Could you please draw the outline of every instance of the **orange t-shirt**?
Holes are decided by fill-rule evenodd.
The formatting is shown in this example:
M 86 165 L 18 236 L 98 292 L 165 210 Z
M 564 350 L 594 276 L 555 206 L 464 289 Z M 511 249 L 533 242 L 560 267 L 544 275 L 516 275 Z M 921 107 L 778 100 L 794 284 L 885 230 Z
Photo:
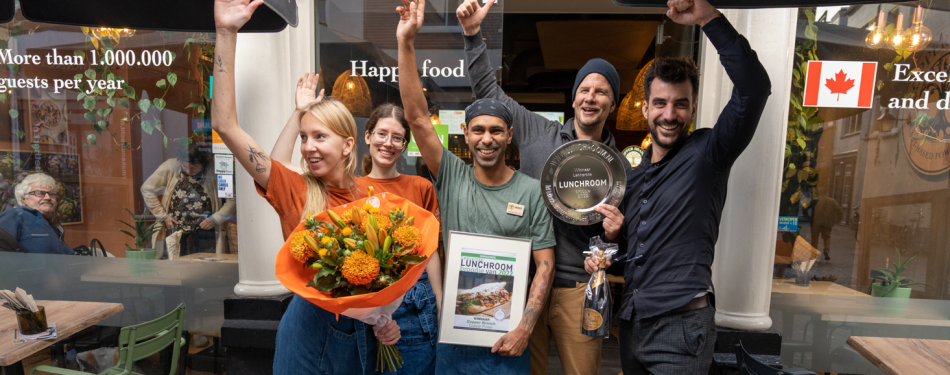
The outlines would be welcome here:
M 437 220 L 441 221 L 438 203 L 435 190 L 431 182 L 422 177 L 403 174 L 397 177 L 388 179 L 377 179 L 366 176 L 357 178 L 357 184 L 367 187 L 373 186 L 376 192 L 390 192 L 405 198 L 411 202 L 434 214 Z
M 280 219 L 283 236 L 285 241 L 301 221 L 302 210 L 306 202 L 307 182 L 303 176 L 287 168 L 277 161 L 272 160 L 272 167 L 268 182 L 268 186 L 266 190 L 255 182 L 258 194 L 265 198 L 274 208 Z M 328 208 L 339 206 L 362 198 L 367 196 L 367 189 L 358 182 L 348 189 L 339 188 L 328 186 L 327 196 L 328 200 Z

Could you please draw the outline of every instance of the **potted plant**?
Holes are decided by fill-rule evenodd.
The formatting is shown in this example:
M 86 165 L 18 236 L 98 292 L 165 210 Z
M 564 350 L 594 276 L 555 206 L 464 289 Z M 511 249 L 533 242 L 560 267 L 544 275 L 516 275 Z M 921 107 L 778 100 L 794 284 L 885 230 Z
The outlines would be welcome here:
M 126 258 L 145 259 L 155 259 L 155 249 L 145 247 L 146 241 L 155 233 L 162 229 L 163 220 L 159 220 L 150 225 L 146 225 L 145 215 L 137 216 L 128 209 L 126 210 L 132 218 L 134 225 L 121 220 L 117 220 L 132 229 L 131 231 L 124 229 L 119 230 L 133 238 L 135 243 L 135 249 L 126 244 Z
M 893 270 L 889 268 L 878 268 L 873 270 L 872 274 L 875 279 L 879 278 L 883 281 L 872 283 L 872 296 L 877 297 L 899 298 L 908 299 L 911 294 L 911 286 L 916 285 L 929 285 L 925 283 L 915 282 L 911 279 L 900 275 L 906 270 L 908 263 L 917 256 L 913 256 L 902 262 L 899 249 L 897 249 L 897 262 L 895 262 Z

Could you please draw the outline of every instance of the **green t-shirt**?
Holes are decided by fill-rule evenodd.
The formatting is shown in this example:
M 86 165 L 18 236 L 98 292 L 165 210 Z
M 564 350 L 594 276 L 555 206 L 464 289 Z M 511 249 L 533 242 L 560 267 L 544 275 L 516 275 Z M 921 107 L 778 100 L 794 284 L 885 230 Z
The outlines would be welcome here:
M 441 211 L 443 237 L 447 246 L 448 231 L 456 231 L 526 239 L 532 240 L 532 250 L 554 247 L 556 242 L 554 236 L 551 217 L 542 201 L 540 182 L 522 173 L 516 171 L 510 180 L 500 186 L 488 186 L 478 181 L 474 174 L 474 166 L 468 165 L 444 148 L 437 177 L 434 184 Z M 522 216 L 508 213 L 509 203 L 525 206 Z

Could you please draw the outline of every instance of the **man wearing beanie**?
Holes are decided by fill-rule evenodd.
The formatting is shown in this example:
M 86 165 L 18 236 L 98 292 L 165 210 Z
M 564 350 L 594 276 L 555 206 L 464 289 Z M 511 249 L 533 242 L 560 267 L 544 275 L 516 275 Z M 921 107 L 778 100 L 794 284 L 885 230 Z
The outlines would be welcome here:
M 627 189 L 619 208 L 612 208 L 604 225 L 604 239 L 617 242 L 627 261 L 623 264 L 625 284 L 617 317 L 623 374 L 707 374 L 712 361 L 717 338 L 715 299 L 711 271 L 732 166 L 752 140 L 770 93 L 770 78 L 746 39 L 739 34 L 724 16 L 705 0 L 670 0 L 667 15 L 675 23 L 699 26 L 717 51 L 723 68 L 734 85 L 731 96 L 713 127 L 687 132 L 697 110 L 699 71 L 691 59 L 658 58 L 644 74 L 645 99 L 642 109 L 653 138 L 640 165 L 627 175 Z M 588 257 L 585 266 L 590 273 L 597 269 L 597 263 Z
M 407 1 L 399 9 L 401 18 L 397 30 L 399 68 L 402 72 L 399 84 L 406 117 L 422 156 L 432 175 L 441 211 L 443 239 L 449 241 L 449 230 L 532 240 L 532 257 L 538 270 L 533 278 L 522 318 L 490 348 L 438 343 L 435 374 L 444 375 L 465 374 L 492 375 L 524 374 L 529 371 L 531 354 L 527 350 L 531 333 L 536 325 L 550 290 L 554 267 L 554 236 L 551 217 L 543 204 L 539 181 L 507 167 L 504 162 L 505 152 L 511 141 L 513 114 L 508 105 L 503 102 L 488 98 L 475 101 L 465 110 L 466 120 L 465 139 L 475 164 L 470 166 L 444 148 L 429 119 L 428 109 L 416 67 L 414 38 L 422 24 L 425 2 Z
M 528 110 L 506 95 L 496 81 L 480 31 L 480 24 L 495 0 L 489 0 L 482 8 L 476 0 L 466 0 L 456 11 L 463 29 L 468 68 L 473 89 L 477 98 L 492 98 L 506 104 L 513 112 L 513 140 L 520 152 L 520 171 L 534 178 L 539 178 L 545 161 L 558 147 L 568 142 L 580 139 L 599 141 L 616 149 L 614 136 L 605 128 L 605 121 L 616 108 L 620 100 L 619 76 L 615 68 L 604 59 L 592 59 L 581 68 L 576 77 L 572 94 L 574 116 L 563 124 L 549 120 Z M 555 275 L 551 294 L 531 337 L 531 374 L 547 374 L 550 342 L 553 336 L 564 374 L 598 374 L 601 362 L 602 338 L 583 336 L 581 326 L 585 289 L 590 276 L 584 269 L 584 251 L 588 250 L 590 237 L 582 232 L 582 227 L 565 223 L 554 217 L 555 236 L 558 244 L 555 248 Z

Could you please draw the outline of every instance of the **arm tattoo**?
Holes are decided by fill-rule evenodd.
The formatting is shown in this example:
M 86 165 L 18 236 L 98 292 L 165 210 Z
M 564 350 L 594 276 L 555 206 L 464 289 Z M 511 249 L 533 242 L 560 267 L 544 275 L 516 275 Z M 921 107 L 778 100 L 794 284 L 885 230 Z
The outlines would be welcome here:
M 539 317 L 544 304 L 549 286 L 550 273 L 548 272 L 551 267 L 548 261 L 545 260 L 538 268 L 529 295 L 529 301 L 525 309 L 522 321 L 521 326 L 527 328 L 534 325 Z
M 226 72 L 224 68 L 223 61 L 224 60 L 220 57 L 222 56 L 216 56 L 215 63 L 215 65 L 217 65 L 219 73 L 220 72 Z
M 263 165 L 262 161 L 268 160 L 267 156 L 262 152 L 257 150 L 249 145 L 246 151 L 250 152 L 249 153 L 249 159 L 252 163 L 256 163 L 256 169 L 255 167 L 256 172 L 261 173 L 265 173 L 267 170 L 265 166 Z

